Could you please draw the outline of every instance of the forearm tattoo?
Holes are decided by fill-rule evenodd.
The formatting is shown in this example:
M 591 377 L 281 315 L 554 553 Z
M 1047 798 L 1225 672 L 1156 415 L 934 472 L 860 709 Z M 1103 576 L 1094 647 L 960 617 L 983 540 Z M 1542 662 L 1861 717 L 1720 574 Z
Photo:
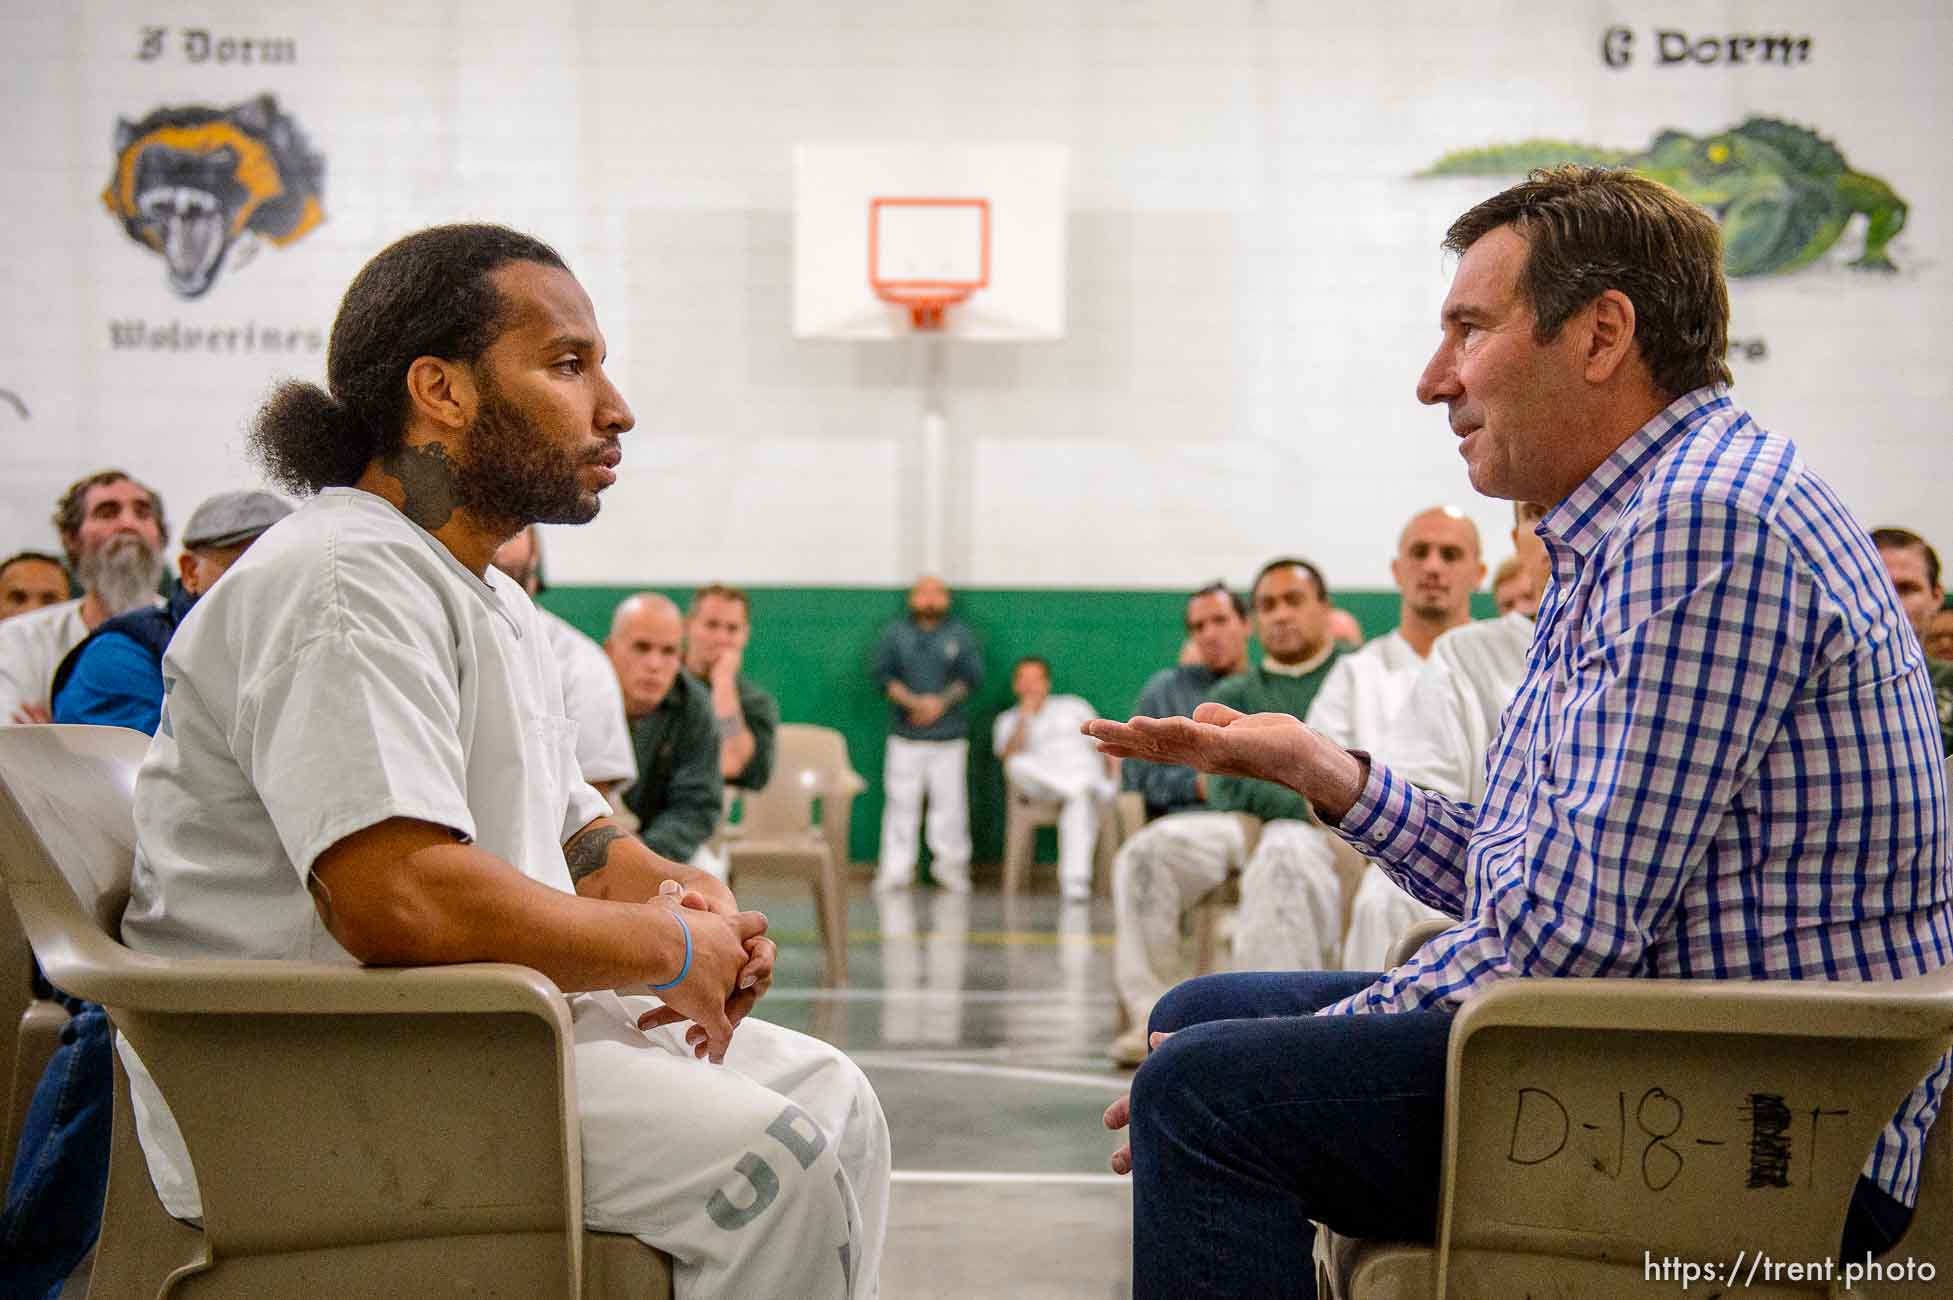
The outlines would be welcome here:
M 565 849 L 565 856 L 573 883 L 579 881 L 605 866 L 610 845 L 615 841 L 626 838 L 626 833 L 616 826 L 604 825 L 593 828 L 573 840 Z
M 743 714 L 738 712 L 728 714 L 717 715 L 718 730 L 722 739 L 730 739 L 748 730 Z
M 455 466 L 442 443 L 432 442 L 415 446 L 404 446 L 386 455 L 381 462 L 382 469 L 400 483 L 403 495 L 402 511 L 411 521 L 430 532 L 436 531 L 448 521 L 459 505 Z

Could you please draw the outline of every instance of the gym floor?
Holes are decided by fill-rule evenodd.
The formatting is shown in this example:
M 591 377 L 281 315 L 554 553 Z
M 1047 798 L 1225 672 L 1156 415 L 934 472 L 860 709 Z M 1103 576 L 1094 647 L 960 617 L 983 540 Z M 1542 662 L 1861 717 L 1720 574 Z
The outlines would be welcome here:
M 739 881 L 741 902 L 766 911 L 780 950 L 774 986 L 755 1014 L 824 1038 L 847 1050 L 872 1078 L 891 1126 L 895 1172 L 882 1294 L 892 1300 L 916 1297 L 1124 1297 L 1129 1295 L 1131 1207 L 1127 1182 L 1108 1173 L 1107 1158 L 1117 1142 L 1099 1120 L 1104 1107 L 1124 1092 L 1131 1074 L 1111 1068 L 1104 1055 L 1116 1018 L 1108 901 L 1064 905 L 1048 892 L 1033 892 L 1006 903 L 994 886 L 960 897 L 929 888 L 878 896 L 858 882 L 850 898 L 849 984 L 824 988 L 810 890 L 798 880 L 766 877 Z

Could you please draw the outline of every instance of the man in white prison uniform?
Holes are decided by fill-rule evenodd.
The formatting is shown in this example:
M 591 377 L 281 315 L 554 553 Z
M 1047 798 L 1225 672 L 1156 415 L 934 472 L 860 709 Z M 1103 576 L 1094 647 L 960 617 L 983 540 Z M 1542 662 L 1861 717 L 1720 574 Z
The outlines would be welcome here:
M 110 469 L 91 474 L 70 485 L 57 505 L 53 519 L 67 562 L 83 587 L 83 594 L 0 622 L 0 723 L 43 723 L 51 720 L 51 680 L 64 658 L 107 618 L 144 606 L 161 604 L 157 591 L 163 572 L 163 549 L 169 537 L 161 501 L 152 490 L 119 470 Z
M 1202 778 L 1202 810 L 1170 813 L 1147 824 L 1123 845 L 1113 864 L 1115 984 L 1129 1024 L 1107 1047 L 1115 1064 L 1136 1067 L 1147 1053 L 1146 1026 L 1156 1001 L 1187 973 L 1180 940 L 1188 916 L 1204 897 L 1239 872 L 1243 915 L 1233 943 L 1236 965 L 1248 969 L 1292 969 L 1333 960 L 1343 910 L 1332 845 L 1299 796 L 1269 782 L 1209 776 Z M 1248 713 L 1282 712 L 1303 718 L 1342 651 L 1330 640 L 1327 583 L 1313 563 L 1282 556 L 1263 566 L 1250 590 L 1254 625 L 1264 659 L 1214 684 L 1208 699 Z
M 705 874 L 661 859 L 608 819 L 603 798 L 580 778 L 558 672 L 532 602 L 487 561 L 526 522 L 587 522 L 614 473 L 631 413 L 602 370 L 603 344 L 587 295 L 547 245 L 498 226 L 448 226 L 417 232 L 380 253 L 356 278 L 333 330 L 326 391 L 287 382 L 257 415 L 251 439 L 275 480 L 320 493 L 253 549 L 182 625 L 165 660 L 166 710 L 136 788 L 137 859 L 123 937 L 135 950 L 162 955 L 314 959 L 406 966 L 482 959 L 531 965 L 572 995 L 585 1221 L 671 1252 L 679 1295 L 867 1297 L 877 1292 L 890 1156 L 885 1119 L 860 1070 L 831 1046 L 745 1016 L 771 981 L 774 950 L 760 917 Z M 194 1171 L 163 1097 L 125 1046 L 144 1150 L 162 1202 L 178 1217 L 199 1213 Z M 640 984 L 665 985 L 660 1001 L 609 991 Z
M 1082 733 L 1083 724 L 1099 716 L 1087 701 L 1076 695 L 1051 695 L 1050 664 L 1039 656 L 1026 656 L 1014 666 L 1011 683 L 1018 704 L 998 716 L 993 726 L 993 750 L 1002 762 L 1010 785 L 1033 799 L 1061 801 L 1058 823 L 1060 893 L 1064 901 L 1083 901 L 1090 898 L 1094 854 L 1102 808 L 1115 792 L 1116 764 L 1097 752 L 1096 743 Z
M 636 779 L 637 767 L 625 716 L 624 701 L 615 672 L 601 646 L 570 623 L 537 604 L 538 612 L 561 674 L 567 716 L 577 724 L 576 759 L 583 779 L 608 797 Z M 492 561 L 535 601 L 542 588 L 540 540 L 533 524 L 502 545 Z
M 1347 680 L 1327 682 L 1307 721 L 1346 748 L 1373 749 L 1384 744 L 1391 725 L 1404 706 L 1418 673 L 1438 636 L 1469 621 L 1471 594 L 1487 575 L 1476 525 L 1455 508 L 1441 506 L 1417 514 L 1402 531 L 1390 570 L 1401 594 L 1399 628 L 1345 662 L 1351 666 Z M 1407 896 L 1373 863 L 1361 873 L 1339 962 L 1346 969 L 1375 969 L 1402 928 L 1431 912 Z
M 1486 789 L 1485 759 L 1505 707 L 1522 678 L 1533 632 L 1533 618 L 1551 571 L 1544 545 L 1532 531 L 1544 511 L 1522 502 L 1515 509 L 1517 606 L 1497 619 L 1465 624 L 1439 636 L 1412 681 L 1409 697 L 1371 753 L 1417 786 L 1475 804 Z M 1410 897 L 1373 866 L 1362 879 L 1346 942 L 1345 967 L 1355 970 L 1381 969 L 1391 946 L 1406 929 L 1424 919 L 1453 920 Z

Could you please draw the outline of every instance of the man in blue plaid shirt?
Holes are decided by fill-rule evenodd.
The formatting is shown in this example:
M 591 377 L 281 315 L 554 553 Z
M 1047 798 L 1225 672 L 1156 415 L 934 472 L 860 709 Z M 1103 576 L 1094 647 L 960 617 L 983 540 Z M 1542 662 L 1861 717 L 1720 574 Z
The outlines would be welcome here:
M 1435 1233 L 1447 1035 L 1456 1006 L 1496 980 L 1530 976 L 1887 980 L 1953 963 L 1947 792 L 1926 661 L 1870 538 L 1786 438 L 1763 431 L 1728 396 L 1726 293 L 1716 224 L 1669 189 L 1627 172 L 1570 167 L 1540 172 L 1460 217 L 1444 241 L 1461 259 L 1441 314 L 1442 340 L 1417 385 L 1421 402 L 1445 405 L 1475 488 L 1494 497 L 1555 503 L 1538 528 L 1553 564 L 1524 679 L 1489 757 L 1486 798 L 1476 808 L 1427 793 L 1290 719 L 1203 706 L 1194 718 L 1089 724 L 1107 752 L 1280 781 L 1312 799 L 1318 814 L 1420 900 L 1462 919 L 1393 971 L 1228 975 L 1181 984 L 1154 1011 L 1155 1050 L 1106 1122 L 1133 1128 L 1113 1167 L 1134 1172 L 1135 1296 L 1311 1294 L 1309 1219 L 1357 1237 Z M 1944 1058 L 1883 1130 L 1847 1214 L 1842 1258 L 1883 1253 L 1910 1221 L 1921 1148 L 1953 1068 Z

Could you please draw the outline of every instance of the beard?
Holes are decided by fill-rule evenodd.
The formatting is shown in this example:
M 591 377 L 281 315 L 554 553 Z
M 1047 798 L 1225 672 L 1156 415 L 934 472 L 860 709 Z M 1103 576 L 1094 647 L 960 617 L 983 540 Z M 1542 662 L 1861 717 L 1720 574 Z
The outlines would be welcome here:
M 145 605 L 156 596 L 162 573 L 160 552 L 140 536 L 124 533 L 81 557 L 78 569 L 83 588 L 96 594 L 111 616 Z
M 610 449 L 606 445 L 583 458 L 557 445 L 535 428 L 519 407 L 507 400 L 482 368 L 480 406 L 467 434 L 468 454 L 456 473 L 455 486 L 459 504 L 480 518 L 505 521 L 518 529 L 532 523 L 583 524 L 594 518 L 601 507 L 596 493 L 581 486 L 580 469 Z

